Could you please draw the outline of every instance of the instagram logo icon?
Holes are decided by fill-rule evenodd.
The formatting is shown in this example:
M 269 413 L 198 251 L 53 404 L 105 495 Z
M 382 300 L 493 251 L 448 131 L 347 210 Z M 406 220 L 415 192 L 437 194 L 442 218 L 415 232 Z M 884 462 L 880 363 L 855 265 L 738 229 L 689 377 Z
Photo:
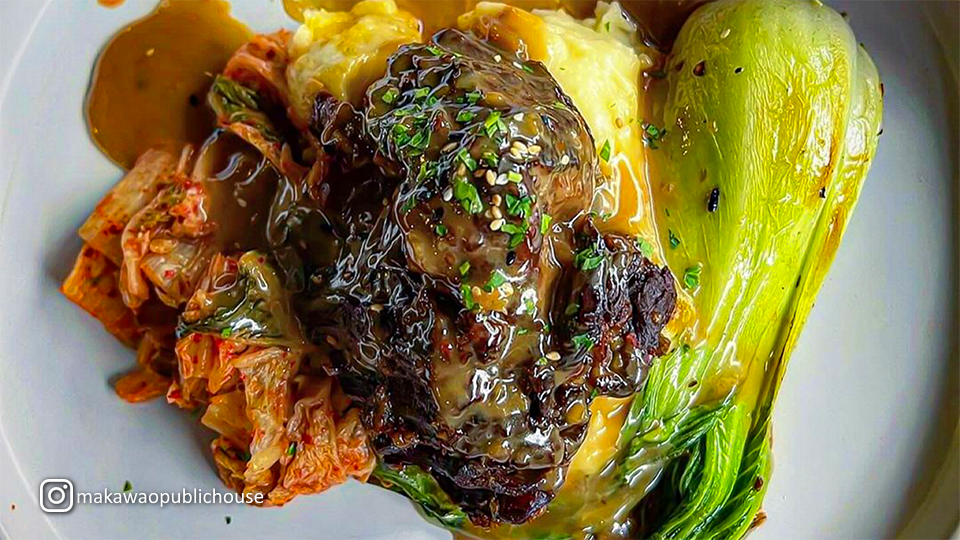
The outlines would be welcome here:
M 46 479 L 40 485 L 40 506 L 43 511 L 49 513 L 63 513 L 68 512 L 73 508 L 74 502 L 74 487 L 71 481 L 66 479 Z

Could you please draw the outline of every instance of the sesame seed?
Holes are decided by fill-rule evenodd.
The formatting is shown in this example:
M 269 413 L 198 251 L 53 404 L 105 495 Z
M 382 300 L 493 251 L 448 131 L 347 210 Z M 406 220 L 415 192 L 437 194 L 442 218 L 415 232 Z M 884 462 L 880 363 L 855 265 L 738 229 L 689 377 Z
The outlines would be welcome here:
M 335 337 L 331 336 L 332 335 L 327 335 L 326 338 L 327 343 L 334 347 L 338 347 L 338 342 Z
M 473 176 L 476 178 L 479 178 L 483 176 L 484 174 L 484 170 L 482 169 L 478 169 L 474 172 Z
M 490 223 L 490 229 L 494 231 L 498 231 L 505 224 L 505 220 L 501 218 L 502 219 L 496 219 Z
M 513 286 L 509 283 L 504 283 L 501 287 L 500 289 L 503 293 L 504 295 L 509 296 L 513 294 L 514 290 Z
M 565 154 L 561 157 L 560 162 L 561 165 L 565 165 L 569 164 L 570 160 L 569 156 Z
M 498 206 L 500 205 L 502 201 L 502 197 L 498 194 L 494 194 L 492 197 L 492 201 L 493 205 Z
M 527 153 L 528 149 L 527 145 L 521 141 L 517 140 L 516 140 L 512 142 L 512 147 L 515 148 L 522 153 Z
M 457 142 L 451 142 L 442 147 L 440 152 L 445 153 L 454 150 L 457 146 Z
M 490 209 L 488 209 L 484 211 L 483 216 L 487 219 L 493 219 L 492 213 L 491 213 Z
M 505 173 L 501 173 L 496 179 L 496 184 L 499 185 L 506 185 L 509 181 L 506 174 Z
M 520 152 L 517 147 L 511 147 L 510 149 L 510 153 L 513 157 L 518 159 L 521 157 Z
M 615 121 L 616 127 L 618 128 L 622 128 L 624 127 L 624 123 L 622 119 L 623 118 L 617 117 Z
M 560 360 L 560 355 L 559 353 L 555 351 L 551 351 L 544 356 L 548 359 L 552 361 L 556 361 Z
M 371 311 L 377 312 L 378 313 L 382 311 L 384 307 L 383 305 L 379 304 L 372 304 L 370 307 Z
M 453 191 L 451 187 L 448 187 L 443 191 L 442 196 L 443 201 L 448 202 L 452 200 L 453 196 Z
M 498 206 L 493 206 L 491 209 L 492 216 L 495 218 L 499 219 L 503 217 L 503 216 L 502 212 Z
M 503 59 L 502 58 L 500 54 L 496 54 L 493 58 L 495 62 L 499 62 Z
M 481 296 L 482 292 L 481 288 L 478 286 L 474 286 L 470 289 L 474 297 Z
M 541 146 L 537 145 L 530 145 L 527 149 L 528 152 L 533 155 L 536 155 L 540 153 L 542 149 Z
M 461 163 L 458 168 L 457 171 L 457 175 L 460 176 L 466 176 L 466 171 L 467 173 L 466 167 L 465 165 Z
M 496 183 L 497 177 L 495 172 L 489 169 L 485 171 L 485 178 L 487 183 L 491 186 L 495 185 Z

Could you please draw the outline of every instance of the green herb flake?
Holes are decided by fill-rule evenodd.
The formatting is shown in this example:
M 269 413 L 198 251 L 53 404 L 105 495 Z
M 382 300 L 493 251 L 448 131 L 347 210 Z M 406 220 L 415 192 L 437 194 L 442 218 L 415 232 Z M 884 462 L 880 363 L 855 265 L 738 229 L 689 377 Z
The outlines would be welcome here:
M 478 305 L 474 299 L 472 294 L 471 287 L 466 284 L 461 284 L 460 288 L 460 292 L 463 299 L 463 302 L 466 309 L 471 310 L 475 309 Z
M 232 333 L 232 329 L 228 327 L 221 330 L 221 337 L 225 339 L 231 337 Z
M 695 265 L 685 269 L 683 280 L 684 286 L 689 289 L 695 289 L 700 285 L 701 269 L 701 265 Z
M 132 491 L 132 486 L 131 482 L 128 480 L 124 482 L 123 487 L 123 492 L 128 492 Z
M 471 121 L 475 118 L 476 114 L 474 112 L 470 111 L 464 109 L 464 110 L 459 111 L 456 117 L 456 121 L 462 123 L 466 123 Z
M 574 261 L 575 265 L 582 270 L 587 271 L 594 269 L 600 266 L 603 261 L 603 255 L 598 253 L 595 247 L 591 246 L 578 252 L 575 256 Z
M 566 316 L 570 316 L 574 315 L 579 312 L 581 306 L 577 303 L 570 303 L 566 308 L 564 313 Z
M 589 398 L 591 401 L 595 399 L 598 395 L 599 393 L 598 389 L 594 388 L 591 392 Z
M 494 138 L 499 133 L 506 132 L 507 128 L 501 117 L 501 113 L 498 111 L 492 111 L 485 120 L 483 126 L 487 137 Z
M 435 46 L 429 45 L 425 47 L 427 51 L 429 51 L 432 55 L 437 56 L 441 56 L 444 54 L 442 50 Z
M 288 447 L 286 451 L 287 456 L 292 456 L 296 453 L 297 447 L 295 442 L 291 442 Z
M 552 216 L 544 212 L 541 216 L 540 231 L 541 235 L 546 235 L 549 230 L 552 220 Z
M 612 147 L 609 139 L 604 141 L 604 143 L 599 152 L 599 156 L 604 162 L 608 162 L 611 156 Z
M 534 73 L 534 70 L 529 66 L 525 64 L 521 64 L 521 69 L 526 72 L 532 74 Z
M 654 246 L 644 238 L 637 236 L 637 243 L 639 247 L 641 253 L 644 257 L 649 258 L 654 252 Z
M 608 20 L 605 24 L 605 29 L 608 34 L 611 30 L 611 22 L 609 21 Z
M 680 239 L 676 236 L 672 230 L 668 230 L 668 234 L 669 242 L 671 249 L 676 249 L 681 243 Z
M 563 110 L 567 110 L 567 108 L 566 104 L 558 100 L 557 100 L 552 103 L 553 108 Z
M 468 273 L 470 269 L 471 265 L 469 261 L 464 261 L 459 267 L 459 272 L 461 276 L 466 276 Z
M 474 172 L 477 168 L 477 163 L 472 156 L 471 156 L 466 148 L 462 148 L 457 155 L 457 159 L 463 163 L 469 171 Z
M 527 219 L 531 213 L 533 201 L 531 197 L 527 196 L 520 198 L 508 193 L 506 196 L 507 211 L 509 215 L 522 217 L 520 218 Z
M 480 91 L 474 91 L 468 93 L 465 95 L 466 101 L 472 105 L 477 103 L 483 96 Z
M 386 90 L 381 97 L 381 99 L 384 103 L 391 104 L 395 103 L 399 95 L 398 89 L 390 87 Z
M 416 195 L 410 195 L 405 201 L 401 209 L 401 213 L 406 213 L 413 209 L 418 203 L 418 199 L 417 199 Z
M 438 236 L 443 236 L 447 234 L 448 230 L 447 225 L 446 227 L 443 223 L 439 224 L 435 227 L 435 231 Z
M 595 343 L 593 339 L 587 334 L 581 334 L 571 337 L 572 342 L 578 351 L 582 350 L 588 352 L 593 348 Z
M 459 201 L 466 212 L 473 214 L 481 213 L 483 210 L 483 204 L 479 194 L 475 186 L 466 179 L 461 177 L 456 180 L 453 187 L 454 197 Z
M 414 100 L 417 101 L 425 99 L 431 93 L 431 89 L 427 87 L 422 87 L 424 88 L 419 88 L 414 91 L 413 96 Z
M 534 363 L 538 366 L 545 366 L 549 364 L 549 360 L 545 357 L 541 357 Z
M 488 281 L 484 287 L 484 291 L 491 292 L 506 283 L 506 278 L 499 270 L 495 270 L 491 275 Z
M 529 333 L 529 329 L 520 327 L 522 328 L 520 328 L 517 329 L 516 334 L 519 336 L 525 335 Z
M 499 159 L 496 153 L 487 151 L 483 153 L 482 158 L 488 166 L 492 168 L 497 168 Z
M 507 174 L 507 181 L 514 183 L 520 183 L 522 180 L 522 175 L 515 171 L 509 171 Z

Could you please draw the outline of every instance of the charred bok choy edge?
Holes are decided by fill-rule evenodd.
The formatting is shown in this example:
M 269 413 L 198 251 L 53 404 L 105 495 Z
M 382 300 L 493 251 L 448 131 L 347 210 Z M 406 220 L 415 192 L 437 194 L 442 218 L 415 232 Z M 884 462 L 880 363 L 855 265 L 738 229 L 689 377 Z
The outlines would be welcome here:
M 698 268 L 693 298 L 697 318 L 670 353 L 655 362 L 622 427 L 618 451 L 592 484 L 622 503 L 615 511 L 636 507 L 644 538 L 740 538 L 756 520 L 771 470 L 771 412 L 788 359 L 842 237 L 877 145 L 882 113 L 882 92 L 876 68 L 841 16 L 819 2 L 734 0 L 703 5 L 683 25 L 666 68 L 668 91 L 661 125 L 670 127 L 650 156 L 652 169 L 674 185 L 656 194 L 658 225 L 673 275 L 684 276 L 685 268 Z M 603 536 L 618 517 L 577 517 L 592 512 L 581 487 L 562 490 L 546 511 L 561 515 L 566 530 Z M 510 537 L 541 537 L 552 534 L 557 518 L 541 517 L 508 531 Z M 640 504 L 646 496 L 661 498 L 659 504 Z

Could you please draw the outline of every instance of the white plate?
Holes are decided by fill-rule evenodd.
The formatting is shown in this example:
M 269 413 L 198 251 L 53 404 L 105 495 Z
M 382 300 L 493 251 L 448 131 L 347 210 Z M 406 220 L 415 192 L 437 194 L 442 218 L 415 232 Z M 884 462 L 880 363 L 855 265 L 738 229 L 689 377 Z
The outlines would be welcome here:
M 133 355 L 56 291 L 81 244 L 74 231 L 121 173 L 89 142 L 82 117 L 83 99 L 96 53 L 115 30 L 152 9 L 155 0 L 130 0 L 115 10 L 102 9 L 92 0 L 4 0 L 0 5 L 0 52 L 2 120 L 0 155 L 0 430 L 0 520 L 4 538 L 366 538 L 449 538 L 448 534 L 424 522 L 404 498 L 380 489 L 351 482 L 318 496 L 302 497 L 280 510 L 233 506 L 82 506 L 67 514 L 41 514 L 36 497 L 41 479 L 66 477 L 81 491 L 119 490 L 128 479 L 137 491 L 169 492 L 196 488 L 223 489 L 209 460 L 204 435 L 187 416 L 160 401 L 133 407 L 116 398 L 107 380 L 132 365 Z M 752 539 L 813 538 L 946 537 L 956 529 L 958 514 L 957 430 L 958 400 L 957 204 L 958 135 L 956 59 L 958 3 L 838 2 L 880 68 L 886 88 L 884 134 L 856 214 L 792 361 L 776 414 L 776 468 L 765 506 L 769 518 Z M 276 0 L 235 1 L 234 14 L 258 31 L 291 25 Z

